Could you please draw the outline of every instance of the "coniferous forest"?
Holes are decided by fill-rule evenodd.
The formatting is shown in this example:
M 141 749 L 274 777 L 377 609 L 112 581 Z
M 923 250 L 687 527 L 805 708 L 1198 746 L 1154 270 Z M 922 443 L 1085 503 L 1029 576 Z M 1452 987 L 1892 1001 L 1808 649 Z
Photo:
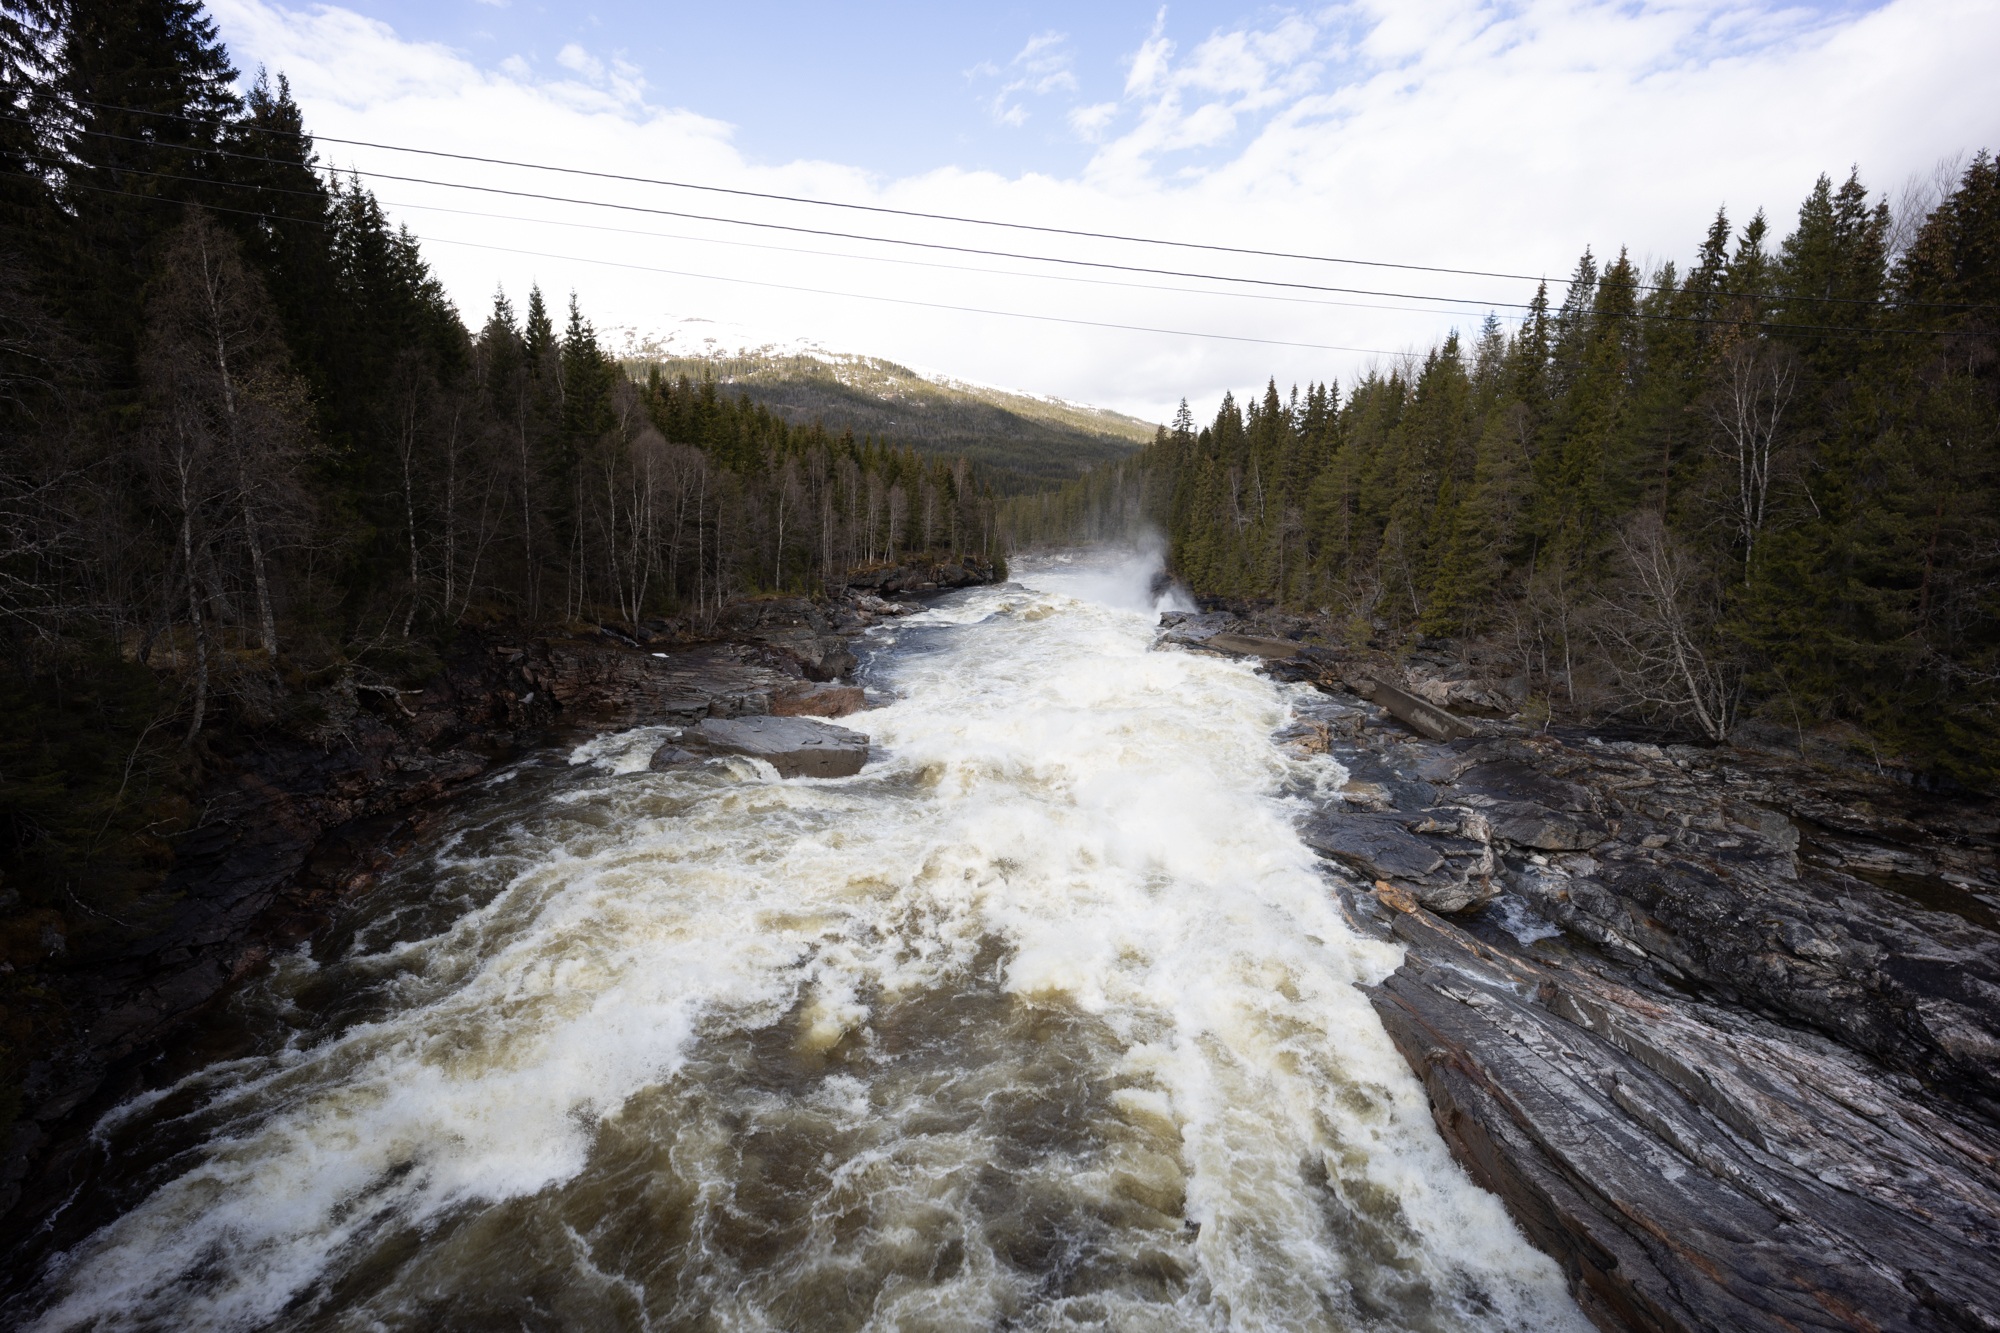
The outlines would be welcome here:
M 0 923 L 23 958 L 88 948 L 130 930 L 186 827 L 211 738 L 272 725 L 309 726 L 313 697 L 339 679 L 383 691 L 421 681 L 465 623 L 540 625 L 673 614 L 697 625 L 732 594 L 817 589 L 827 574 L 926 550 L 995 553 L 994 498 L 968 463 L 787 421 L 715 384 L 614 362 L 572 294 L 565 310 L 534 289 L 467 320 L 446 297 L 409 232 L 392 227 L 369 190 L 324 168 L 281 75 L 243 81 L 196 0 L 110 0 L 85 6 L 10 0 L 0 15 L 0 704 Z
M 1607 265 L 1587 249 L 1559 295 L 1544 286 L 1511 332 L 1490 316 L 1477 332 L 1369 372 L 1345 389 L 1331 381 L 1222 402 L 1212 420 L 1198 422 L 1186 405 L 1140 456 L 1098 468 L 1059 493 L 1009 500 L 1005 521 L 1020 541 L 1121 537 L 1143 526 L 1168 535 L 1172 569 L 1198 593 L 1255 599 L 1313 617 L 1349 644 L 1412 647 L 1427 637 L 1482 642 L 1528 679 L 1534 709 L 1558 718 L 1624 716 L 1716 741 L 1746 722 L 1833 737 L 1861 756 L 1986 790 L 2000 774 L 2000 165 L 1984 152 L 1926 201 L 1897 218 L 1858 179 L 1821 179 L 1780 239 L 1761 211 L 1738 228 L 1720 211 L 1688 262 L 1641 272 L 1623 251 Z

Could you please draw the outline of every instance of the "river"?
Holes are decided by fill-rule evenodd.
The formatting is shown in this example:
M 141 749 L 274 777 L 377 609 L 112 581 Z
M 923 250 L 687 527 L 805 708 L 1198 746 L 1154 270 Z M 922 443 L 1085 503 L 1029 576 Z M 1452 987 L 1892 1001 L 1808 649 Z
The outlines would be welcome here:
M 310 950 L 284 956 L 233 1000 L 251 1047 L 118 1108 L 96 1130 L 126 1210 L 54 1260 L 16 1319 L 39 1330 L 964 1330 L 1010 1328 L 1413 1330 L 1585 1329 L 1557 1271 L 1448 1157 L 1417 1084 L 1355 986 L 1393 971 L 1399 950 L 1352 935 L 1292 821 L 1346 777 L 1330 758 L 1296 758 L 1268 742 L 1295 696 L 1236 661 L 1149 649 L 1155 618 L 1146 565 L 1047 565 L 872 631 L 867 682 L 894 702 L 844 721 L 873 735 L 872 762 L 852 779 L 784 781 L 744 759 L 662 774 L 645 769 L 662 728 L 612 734 L 490 777 Z

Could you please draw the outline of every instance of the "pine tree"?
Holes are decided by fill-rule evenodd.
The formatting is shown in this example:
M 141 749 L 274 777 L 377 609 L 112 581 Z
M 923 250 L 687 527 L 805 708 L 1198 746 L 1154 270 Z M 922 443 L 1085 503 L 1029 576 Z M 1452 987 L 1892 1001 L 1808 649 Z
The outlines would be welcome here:
M 68 165 L 62 174 L 64 202 L 77 224 L 66 231 L 56 270 L 62 277 L 66 308 L 128 386 L 140 328 L 137 302 L 131 299 L 152 274 L 162 239 L 182 221 L 176 202 L 235 204 L 231 191 L 201 182 L 227 179 L 216 151 L 240 103 L 232 88 L 236 76 L 212 22 L 196 0 L 107 0 L 70 8 L 64 15 L 52 89 L 58 105 L 60 150 Z
M 1771 317 L 1778 334 L 1800 349 L 1816 375 L 1832 378 L 1852 370 L 1863 345 L 1857 338 L 1813 332 L 1820 327 L 1866 328 L 1874 322 L 1886 277 L 1886 243 L 1890 217 L 1885 203 L 1870 209 L 1856 172 L 1835 192 L 1828 177 L 1822 174 L 1800 211 L 1798 228 L 1781 243 L 1777 263 L 1778 302 Z
M 525 352 L 530 375 L 552 387 L 549 391 L 560 394 L 560 376 L 557 364 L 558 342 L 552 320 L 538 284 L 531 286 L 523 335 Z
M 0 251 L 19 254 L 47 216 L 52 202 L 48 154 L 40 133 L 48 107 L 43 91 L 56 35 L 54 6 L 47 0 L 14 0 L 0 9 Z
M 262 69 L 243 101 L 243 115 L 230 124 L 223 143 L 236 157 L 220 159 L 233 189 L 234 208 L 245 210 L 218 215 L 240 236 L 246 258 L 261 272 L 301 370 L 315 371 L 328 352 L 323 342 L 336 330 L 338 295 L 335 285 L 328 225 L 332 199 L 318 170 L 319 161 L 311 136 L 304 132 L 302 115 L 282 74 L 274 85 Z M 330 386 L 316 381 L 317 396 L 324 397 Z

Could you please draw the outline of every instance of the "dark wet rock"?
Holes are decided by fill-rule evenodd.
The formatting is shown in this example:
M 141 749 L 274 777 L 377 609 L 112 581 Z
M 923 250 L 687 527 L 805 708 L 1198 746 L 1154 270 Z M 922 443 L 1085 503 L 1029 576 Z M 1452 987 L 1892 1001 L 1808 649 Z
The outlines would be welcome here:
M 858 662 L 838 634 L 836 625 L 825 610 L 805 598 L 770 598 L 739 601 L 725 606 L 716 618 L 715 632 L 736 642 L 761 644 L 796 663 L 808 679 L 832 682 L 853 669 Z
M 1560 811 L 1598 813 L 1602 807 L 1602 801 L 1591 787 L 1552 776 L 1531 763 L 1509 758 L 1492 758 L 1483 760 L 1461 770 L 1451 780 L 1457 789 L 1468 796 L 1494 797 L 1511 801 L 1529 802 Z
M 532 689 L 521 698 L 521 722 L 556 721 L 601 726 L 626 726 L 663 721 L 688 723 L 703 717 L 769 712 L 769 694 L 792 686 L 800 677 L 785 670 L 792 660 L 759 643 L 708 644 L 672 653 L 629 649 L 609 642 L 557 639 L 531 641 L 509 664 Z M 539 700 L 543 707 L 528 711 Z
M 995 581 L 995 567 L 976 555 L 964 554 L 952 562 L 902 564 L 855 571 L 846 576 L 845 583 L 848 588 L 866 590 L 888 595 L 900 592 L 937 591 L 989 584 Z
M 701 763 L 708 756 L 670 742 L 659 747 L 650 757 L 649 768 L 653 771 L 668 771 Z
M 1169 612 L 1162 614 L 1160 620 L 1161 632 L 1158 643 L 1186 647 L 1205 648 L 1207 640 L 1216 634 L 1229 631 L 1241 623 L 1234 617 L 1221 613 L 1193 613 Z
M 1417 883 L 1446 864 L 1443 854 L 1430 840 L 1409 834 L 1392 815 L 1333 814 L 1309 823 L 1302 833 L 1308 847 L 1340 859 L 1362 871 L 1370 879 L 1399 879 Z
M 1554 777 L 1522 759 L 1488 758 L 1457 768 L 1446 766 L 1433 771 L 1455 771 L 1452 788 L 1444 799 L 1461 808 L 1460 823 L 1469 836 L 1545 851 L 1583 851 L 1595 847 L 1611 836 L 1611 824 L 1600 813 L 1605 803 L 1591 787 Z
M 770 762 L 782 777 L 843 777 L 859 772 L 867 760 L 869 739 L 866 735 L 808 717 L 764 717 L 704 721 L 683 733 L 682 744 L 720 754 L 738 754 Z
M 1490 800 L 1480 793 L 1469 793 L 1459 799 L 1474 807 L 1487 826 L 1481 840 L 1502 840 L 1522 847 L 1561 851 L 1582 851 L 1595 847 L 1611 835 L 1607 821 L 1594 814 L 1556 810 L 1530 802 Z
M 1388 881 L 1404 889 L 1433 911 L 1449 913 L 1477 908 L 1492 899 L 1498 890 L 1493 878 L 1498 866 L 1487 847 L 1466 838 L 1419 836 L 1411 830 L 1428 822 L 1397 814 L 1333 813 L 1309 822 L 1302 831 L 1303 840 L 1316 851 L 1347 864 L 1372 881 Z
M 1355 924 L 1408 945 L 1405 966 L 1370 994 L 1393 1038 L 1426 1085 L 1441 1132 L 1472 1176 L 1501 1196 L 1532 1240 L 1563 1263 L 1582 1306 L 1604 1329 L 2000 1329 L 2000 950 L 2000 811 L 1982 797 L 1940 798 L 1883 775 L 1813 766 L 1765 752 L 1702 748 L 1485 724 L 1488 734 L 1432 743 L 1374 725 L 1338 685 L 1321 684 L 1332 700 L 1301 710 L 1321 728 L 1326 752 L 1396 808 L 1362 835 L 1338 806 L 1308 826 L 1307 839 L 1377 887 L 1340 889 Z M 1433 885 L 1471 862 L 1467 845 L 1487 853 L 1501 898 L 1442 919 Z M 1421 848 L 1383 835 L 1391 822 Z
M 1603 1329 L 1659 1330 L 1992 1329 L 2000 1303 L 2000 1134 L 1991 1123 L 1925 1094 L 1919 1085 L 1831 1041 L 1723 1005 L 1623 983 L 1582 967 L 1551 966 L 1481 942 L 1392 891 L 1353 916 L 1360 928 L 1382 930 L 1409 946 L 1405 964 L 1379 987 L 1365 988 L 1396 1045 L 1424 1082 L 1440 1132 L 1475 1180 L 1501 1197 L 1532 1242 L 1559 1260 L 1584 1311 Z
M 1509 738 L 1436 746 L 1419 768 L 1438 783 L 1438 808 L 1460 811 L 1456 819 L 1429 816 L 1438 831 L 1488 842 L 1513 870 L 1505 877 L 1529 905 L 1573 935 L 1622 957 L 1642 959 L 1745 1004 L 1812 1026 L 1897 1068 L 1991 1105 L 2000 1102 L 2000 939 L 1971 892 L 1934 880 L 1937 900 L 1968 903 L 1962 911 L 1936 911 L 1820 858 L 1800 858 L 1818 835 L 1782 807 L 1827 815 L 1824 792 L 1811 799 L 1773 768 L 1678 749 L 1564 743 L 1556 738 Z M 1884 842 L 1873 864 L 1934 865 L 1945 859 L 1949 826 L 1980 825 L 1986 816 L 1970 807 L 1928 831 L 1909 815 L 1871 806 L 1838 816 L 1847 828 L 1865 823 Z M 1968 873 L 1993 874 L 1990 846 L 1956 853 Z M 1889 833 L 1913 842 L 1886 844 Z
M 1725 993 L 1811 1025 L 1895 1066 L 2000 1107 L 2000 937 L 1951 914 L 1921 910 L 1864 881 L 1821 870 L 1796 879 L 1771 873 L 1754 849 L 1725 848 L 1709 855 L 1613 844 L 1520 877 L 1523 895 L 1551 920 L 1597 943 L 1658 960 Z

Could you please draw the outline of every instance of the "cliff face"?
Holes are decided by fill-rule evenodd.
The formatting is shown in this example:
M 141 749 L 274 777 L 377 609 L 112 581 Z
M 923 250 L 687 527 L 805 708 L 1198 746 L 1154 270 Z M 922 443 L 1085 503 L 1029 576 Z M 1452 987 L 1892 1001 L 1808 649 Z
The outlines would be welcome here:
M 1407 947 L 1404 966 L 1368 994 L 1393 1040 L 1428 1089 L 1439 1130 L 1473 1178 L 1502 1197 L 1531 1240 L 1563 1263 L 1580 1304 L 1603 1329 L 1657 1330 L 2000 1329 L 2000 850 L 2000 809 L 1984 797 L 1927 793 L 1879 773 L 1820 767 L 1762 752 L 1544 732 L 1504 720 L 1506 683 L 1252 637 L 1184 618 L 1168 626 L 1163 646 L 1258 657 L 1273 676 L 1316 684 L 1324 695 L 1281 740 L 1338 759 L 1353 775 L 1341 803 L 1306 820 L 1305 838 L 1325 855 L 1352 926 Z M 1390 694 L 1487 712 L 1440 727 Z

